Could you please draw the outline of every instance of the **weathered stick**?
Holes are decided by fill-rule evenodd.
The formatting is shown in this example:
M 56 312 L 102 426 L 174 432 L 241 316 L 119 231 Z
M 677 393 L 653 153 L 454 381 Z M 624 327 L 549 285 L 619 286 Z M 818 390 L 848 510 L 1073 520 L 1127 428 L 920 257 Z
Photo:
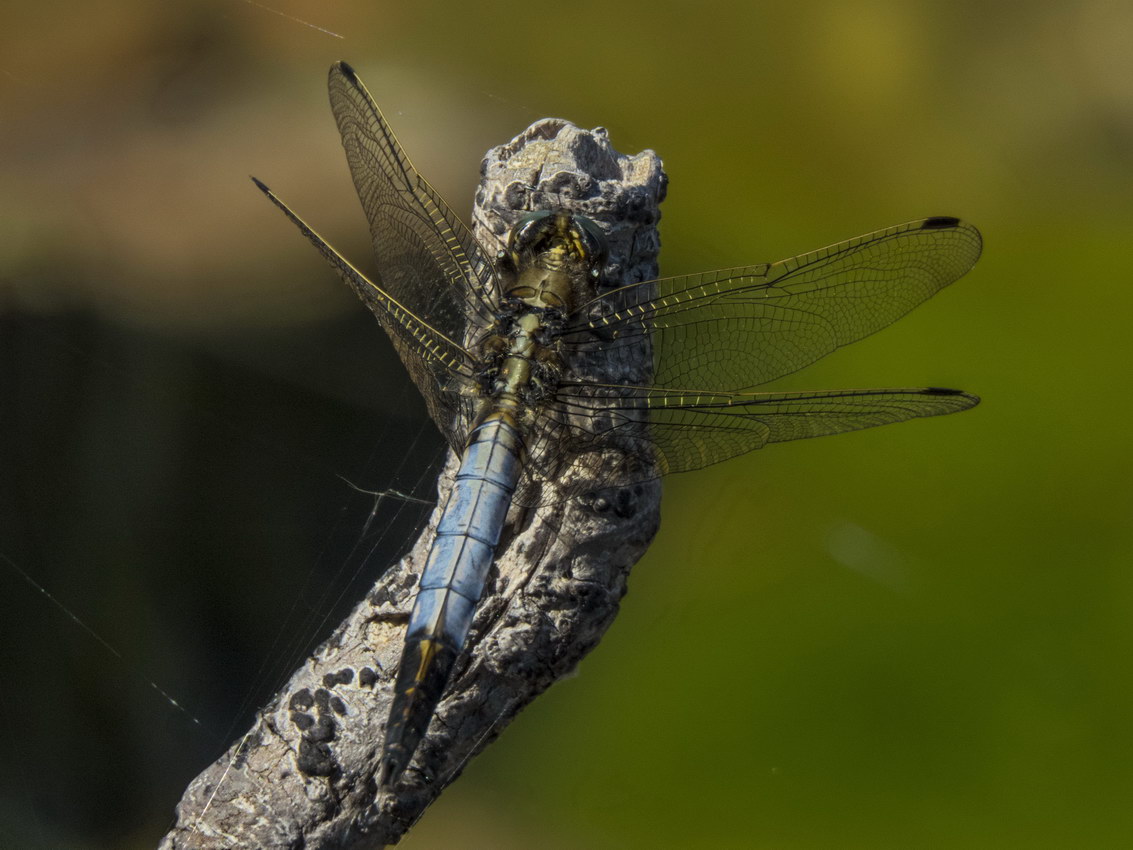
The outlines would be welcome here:
M 368 595 L 260 713 L 251 731 L 190 784 L 177 808 L 177 821 L 161 848 L 372 848 L 396 842 L 472 758 L 492 741 L 524 706 L 573 667 L 599 640 L 616 615 L 630 568 L 643 553 L 659 525 L 660 488 L 657 481 L 622 489 L 612 480 L 609 490 L 587 499 L 554 500 L 540 509 L 513 508 L 466 650 L 413 762 L 394 793 L 378 793 L 375 780 L 392 685 L 415 587 L 441 512 L 438 507 L 410 553 L 382 575 Z M 486 156 L 474 214 L 475 235 L 492 253 L 524 210 L 558 208 L 580 212 L 601 223 L 609 235 L 611 256 L 607 286 L 656 278 L 658 205 L 665 195 L 666 177 L 653 151 L 628 158 L 611 148 L 605 130 L 584 131 L 564 121 L 546 118 Z M 609 366 L 610 375 L 649 374 L 649 351 L 620 348 Z M 443 494 L 456 466 L 451 453 L 438 488 Z

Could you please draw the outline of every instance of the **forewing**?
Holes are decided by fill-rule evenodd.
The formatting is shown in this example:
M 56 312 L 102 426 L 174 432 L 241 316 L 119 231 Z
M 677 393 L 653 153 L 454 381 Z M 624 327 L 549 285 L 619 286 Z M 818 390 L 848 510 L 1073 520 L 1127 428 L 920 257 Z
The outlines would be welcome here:
M 653 345 L 656 387 L 682 389 L 696 387 L 715 392 L 752 388 L 799 370 L 836 349 L 880 330 L 967 272 L 980 256 L 981 238 L 975 227 L 954 218 L 937 217 L 899 225 L 780 262 L 638 283 L 607 292 L 580 308 L 563 339 L 565 349 L 582 352 L 598 347 L 634 344 L 649 336 Z
M 464 345 L 470 337 L 469 324 L 482 329 L 492 324 L 498 299 L 493 266 L 471 233 L 410 162 L 365 86 L 345 62 L 333 64 L 328 81 L 331 106 L 342 138 L 354 184 L 370 226 L 380 285 L 408 313 L 423 318 L 447 338 Z M 453 428 L 452 415 L 466 417 L 461 400 L 436 396 L 449 382 L 448 370 L 433 360 L 416 358 L 413 334 L 389 310 L 373 310 L 393 339 L 408 369 L 426 397 L 435 418 L 454 444 L 461 444 L 460 426 Z M 376 306 L 363 296 L 372 309 Z

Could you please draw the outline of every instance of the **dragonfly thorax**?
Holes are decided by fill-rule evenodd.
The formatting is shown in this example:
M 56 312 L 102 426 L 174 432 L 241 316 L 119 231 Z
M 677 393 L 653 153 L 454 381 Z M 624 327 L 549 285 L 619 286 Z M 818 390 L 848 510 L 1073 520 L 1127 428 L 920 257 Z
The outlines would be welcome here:
M 510 262 L 511 284 L 504 287 L 505 298 L 517 300 L 530 307 L 569 313 L 574 306 L 592 297 L 594 286 L 608 257 L 608 248 L 601 230 L 595 223 L 580 215 L 545 210 L 531 213 L 523 217 L 510 231 L 506 256 Z
M 478 349 L 482 361 L 478 377 L 489 407 L 496 400 L 507 396 L 529 410 L 553 394 L 563 371 L 563 363 L 554 340 L 561 330 L 562 315 L 558 310 L 532 307 L 520 300 L 512 299 L 507 313 L 502 316 L 491 332 L 481 339 Z

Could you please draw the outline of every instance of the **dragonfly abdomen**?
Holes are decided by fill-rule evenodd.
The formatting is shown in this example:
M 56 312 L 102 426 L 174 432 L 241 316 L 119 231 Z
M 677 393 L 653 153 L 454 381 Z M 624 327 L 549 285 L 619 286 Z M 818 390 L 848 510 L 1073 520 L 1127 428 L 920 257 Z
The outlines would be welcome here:
M 507 412 L 497 411 L 489 414 L 471 433 L 428 555 L 411 616 L 395 685 L 395 692 L 386 732 L 381 777 L 382 786 L 391 785 L 401 774 L 422 738 L 465 641 L 490 568 L 521 469 L 522 441 Z

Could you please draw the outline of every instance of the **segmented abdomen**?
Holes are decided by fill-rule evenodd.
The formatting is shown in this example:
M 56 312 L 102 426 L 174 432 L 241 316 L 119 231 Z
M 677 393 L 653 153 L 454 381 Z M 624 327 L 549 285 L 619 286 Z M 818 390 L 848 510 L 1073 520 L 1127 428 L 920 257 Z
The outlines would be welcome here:
M 490 568 L 521 469 L 521 437 L 505 416 L 494 413 L 472 431 L 428 556 L 410 618 L 386 732 L 381 779 L 383 787 L 392 784 L 402 772 L 425 731 L 466 638 Z

